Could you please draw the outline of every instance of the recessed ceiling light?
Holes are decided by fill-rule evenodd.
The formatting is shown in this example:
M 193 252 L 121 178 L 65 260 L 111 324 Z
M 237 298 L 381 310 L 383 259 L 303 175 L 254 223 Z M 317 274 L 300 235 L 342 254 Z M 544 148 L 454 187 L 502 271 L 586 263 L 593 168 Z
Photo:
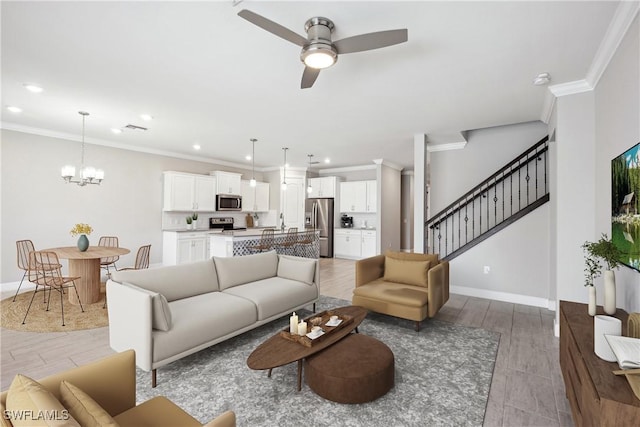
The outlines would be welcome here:
M 246 155 L 245 158 L 248 162 L 249 161 L 252 159 L 251 155 Z
M 153 120 L 153 117 L 151 115 L 147 114 L 142 114 L 141 113 L 140 118 L 145 121 L 149 121 Z
M 330 164 L 330 158 L 325 158 L 324 162 L 328 164 L 329 162 Z
M 201 148 L 202 147 L 198 144 L 194 144 L 193 147 L 194 150 L 200 150 Z
M 533 84 L 539 86 L 548 84 L 550 81 L 551 77 L 549 73 L 545 72 L 546 73 L 541 73 L 537 75 L 533 81 Z
M 22 109 L 18 107 L 14 106 L 7 106 L 7 110 L 14 113 L 18 113 L 22 112 Z
M 24 86 L 23 87 L 31 92 L 36 93 L 41 93 L 43 90 L 43 88 L 34 84 L 26 83 L 22 85 Z
M 122 133 L 122 129 L 116 128 L 111 128 L 111 131 L 115 134 L 120 134 Z

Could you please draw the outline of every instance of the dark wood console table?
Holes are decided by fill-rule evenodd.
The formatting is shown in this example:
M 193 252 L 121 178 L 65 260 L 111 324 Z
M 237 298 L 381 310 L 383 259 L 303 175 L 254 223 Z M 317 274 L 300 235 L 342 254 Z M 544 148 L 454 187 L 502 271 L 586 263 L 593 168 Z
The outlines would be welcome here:
M 613 375 L 612 371 L 618 369 L 618 363 L 604 361 L 595 355 L 593 340 L 593 317 L 589 316 L 586 304 L 560 301 L 560 363 L 568 399 L 572 410 L 573 420 L 576 426 L 638 426 L 640 422 L 640 400 L 635 397 L 625 377 Z M 614 316 L 622 320 L 623 335 L 626 335 L 628 313 L 619 308 Z M 598 307 L 597 314 L 606 314 Z

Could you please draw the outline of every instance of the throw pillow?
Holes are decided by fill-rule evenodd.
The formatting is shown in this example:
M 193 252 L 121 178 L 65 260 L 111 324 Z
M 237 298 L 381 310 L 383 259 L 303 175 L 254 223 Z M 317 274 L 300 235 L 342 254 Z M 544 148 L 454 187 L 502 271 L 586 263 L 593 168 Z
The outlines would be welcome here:
M 14 427 L 26 426 L 33 427 L 45 426 L 48 427 L 81 427 L 79 423 L 70 415 L 68 410 L 64 407 L 52 393 L 39 383 L 28 377 L 18 374 L 12 382 L 8 391 L 6 401 L 6 410 L 11 422 Z
M 386 257 L 400 260 L 417 261 L 430 261 L 432 266 L 435 266 L 439 264 L 439 258 L 438 254 L 424 254 L 420 253 L 400 252 L 388 250 L 384 253 Z
M 387 256 L 385 259 L 385 265 L 384 280 L 387 281 L 425 287 L 428 287 L 428 277 L 427 273 L 430 266 L 430 261 L 412 261 L 395 259 Z
M 284 255 L 279 255 L 279 259 L 277 272 L 277 276 L 306 283 L 310 285 L 314 283 L 316 264 L 315 259 L 288 256 Z
M 224 290 L 239 285 L 273 277 L 277 275 L 278 257 L 276 251 L 271 251 L 267 252 L 245 256 L 225 257 L 213 257 L 216 268 L 220 290 Z
M 153 312 L 152 327 L 157 330 L 168 331 L 172 328 L 172 315 L 166 297 L 162 294 L 154 294 L 152 302 L 153 307 L 152 308 Z
M 79 421 L 83 427 L 117 427 L 118 425 L 108 412 L 105 410 L 86 393 L 71 383 L 63 380 L 60 385 L 60 393 L 62 402 L 69 411 L 73 417 Z

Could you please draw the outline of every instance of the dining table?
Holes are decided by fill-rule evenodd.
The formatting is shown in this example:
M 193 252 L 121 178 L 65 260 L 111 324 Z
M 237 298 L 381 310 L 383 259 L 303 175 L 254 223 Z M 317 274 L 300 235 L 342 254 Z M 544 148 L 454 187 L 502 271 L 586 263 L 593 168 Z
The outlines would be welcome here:
M 90 246 L 86 251 L 80 251 L 77 246 L 69 246 L 46 249 L 44 250 L 56 253 L 59 259 L 67 259 L 69 262 L 69 276 L 78 278 L 75 283 L 79 298 L 82 304 L 90 304 L 98 302 L 100 299 L 101 274 L 100 273 L 100 259 L 129 254 L 130 250 L 126 248 L 120 247 Z M 69 302 L 76 305 L 78 304 L 78 298 L 69 291 Z

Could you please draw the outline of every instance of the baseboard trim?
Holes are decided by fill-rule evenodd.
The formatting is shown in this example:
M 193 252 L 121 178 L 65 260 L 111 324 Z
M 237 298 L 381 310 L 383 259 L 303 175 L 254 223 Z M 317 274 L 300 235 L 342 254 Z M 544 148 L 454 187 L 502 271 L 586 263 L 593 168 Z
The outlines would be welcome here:
M 545 308 L 550 310 L 555 309 L 555 301 L 551 301 L 547 299 L 543 298 L 523 295 L 483 289 L 450 285 L 450 291 L 451 293 L 500 301 L 526 305 Z

